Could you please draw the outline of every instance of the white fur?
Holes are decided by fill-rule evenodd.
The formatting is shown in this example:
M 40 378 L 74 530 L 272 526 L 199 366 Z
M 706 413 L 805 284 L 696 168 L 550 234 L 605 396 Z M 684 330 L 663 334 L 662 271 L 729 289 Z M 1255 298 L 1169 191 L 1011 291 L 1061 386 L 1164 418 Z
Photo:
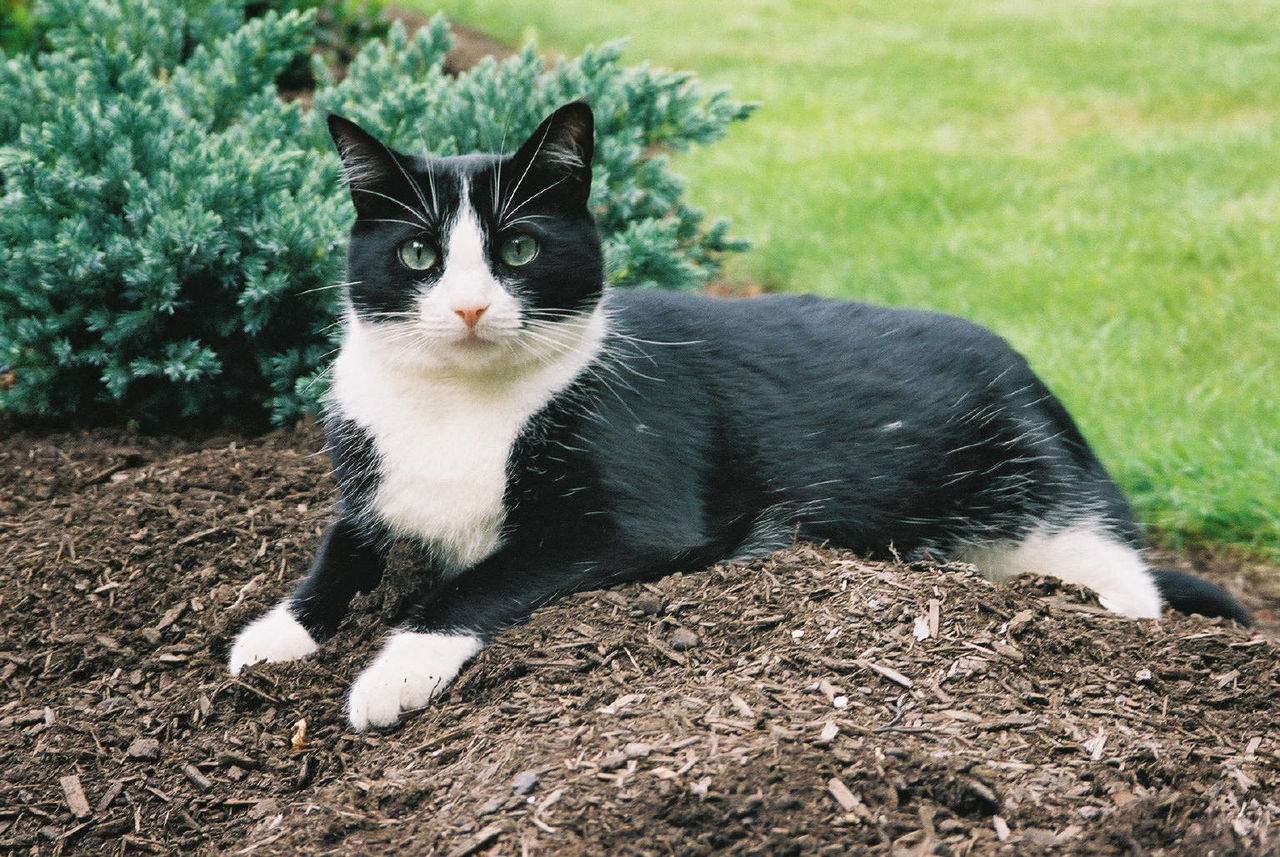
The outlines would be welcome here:
M 972 547 L 961 552 L 957 558 L 974 564 L 985 577 L 999 581 L 1024 573 L 1043 574 L 1091 589 L 1098 594 L 1101 604 L 1109 610 L 1134 618 L 1158 618 L 1161 614 L 1162 600 L 1150 572 L 1136 550 L 1094 526 L 1079 526 L 1056 532 L 1034 532 L 1018 544 Z
M 396 725 L 402 712 L 422 707 L 454 678 L 464 664 L 485 647 L 480 638 L 469 634 L 451 634 L 398 631 L 391 636 L 382 651 L 353 684 L 348 698 L 347 711 L 349 721 L 355 730 L 363 731 L 370 727 L 380 728 Z
M 284 662 L 308 656 L 317 650 L 318 644 L 288 609 L 289 600 L 285 599 L 276 604 L 274 608 L 246 626 L 239 632 L 229 653 L 228 664 L 231 675 L 239 675 L 245 666 L 259 662 Z
M 492 342 L 506 338 L 518 329 L 521 313 L 519 300 L 503 288 L 491 270 L 485 250 L 484 235 L 471 205 L 463 205 L 449 228 L 442 275 L 436 285 L 419 296 L 420 321 L 445 338 L 451 338 L 458 344 L 470 345 L 474 351 L 487 340 Z M 458 310 L 477 308 L 485 311 L 474 329 L 468 327 L 458 314 Z
M 577 377 L 600 350 L 605 334 L 605 315 L 600 306 L 591 314 L 555 323 L 554 330 L 522 331 L 519 300 L 504 290 L 489 269 L 475 216 L 466 206 L 452 227 L 440 282 L 420 296 L 415 320 L 369 324 L 349 311 L 342 348 L 334 366 L 331 405 L 370 434 L 378 453 L 381 479 L 372 506 L 394 535 L 419 539 L 431 546 L 448 576 L 480 562 L 500 546 L 507 463 L 511 447 L 528 420 Z M 454 313 L 457 306 L 488 306 L 473 329 Z

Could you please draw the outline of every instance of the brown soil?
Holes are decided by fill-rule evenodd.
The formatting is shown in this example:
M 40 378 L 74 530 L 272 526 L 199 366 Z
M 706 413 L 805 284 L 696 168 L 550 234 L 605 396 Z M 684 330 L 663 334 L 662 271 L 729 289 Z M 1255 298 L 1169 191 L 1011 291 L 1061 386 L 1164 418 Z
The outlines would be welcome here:
M 238 626 L 268 606 L 304 568 L 333 494 L 316 431 L 307 429 L 254 439 L 152 440 L 108 432 L 54 435 L 12 432 L 0 455 L 0 609 L 4 609 L 0 710 L 0 853 L 13 854 L 740 854 L 1280 854 L 1280 685 L 1274 591 L 1263 594 L 1245 571 L 1222 560 L 1207 571 L 1252 605 L 1262 623 L 1252 632 L 1194 616 L 1135 622 L 1104 614 L 1082 594 L 1036 578 L 993 587 L 962 567 L 894 566 L 804 545 L 764 560 L 568 598 L 498 640 L 437 702 L 392 733 L 357 735 L 345 726 L 342 695 L 412 583 L 413 562 L 398 556 L 388 587 L 358 602 L 342 633 L 308 663 L 254 668 L 233 680 L 222 666 L 228 641 Z

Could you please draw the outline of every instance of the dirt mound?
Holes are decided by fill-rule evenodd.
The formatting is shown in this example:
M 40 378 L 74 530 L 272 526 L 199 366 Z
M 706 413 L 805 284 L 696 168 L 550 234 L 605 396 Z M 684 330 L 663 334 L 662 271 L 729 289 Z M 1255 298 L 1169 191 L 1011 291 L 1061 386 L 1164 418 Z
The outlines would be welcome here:
M 413 585 L 413 558 L 398 555 L 388 587 L 359 601 L 340 635 L 310 662 L 227 675 L 222 662 L 233 631 L 284 592 L 306 566 L 333 491 L 314 430 L 250 440 L 140 439 L 117 434 L 13 435 L 0 455 L 0 602 L 4 611 L 0 732 L 5 761 L 0 793 L 0 853 L 481 854 L 1280 854 L 1280 677 L 1274 617 L 1230 568 L 1217 577 L 1260 611 L 1259 630 L 1185 616 L 1138 623 L 1105 615 L 1083 594 L 1037 578 L 994 587 L 960 567 L 892 566 L 805 545 L 760 561 L 569 598 L 499 640 L 433 705 L 390 734 L 352 734 L 342 716 L 343 693 Z

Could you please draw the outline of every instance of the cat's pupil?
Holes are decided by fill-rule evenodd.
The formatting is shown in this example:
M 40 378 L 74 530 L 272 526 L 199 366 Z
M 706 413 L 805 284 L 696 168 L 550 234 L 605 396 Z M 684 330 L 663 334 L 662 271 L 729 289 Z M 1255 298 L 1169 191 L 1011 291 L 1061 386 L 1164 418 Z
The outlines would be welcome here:
M 425 270 L 434 265 L 437 259 L 437 254 L 432 248 L 420 239 L 410 239 L 401 244 L 399 251 L 400 258 L 404 265 L 413 270 Z
M 500 253 L 502 260 L 505 264 L 515 267 L 527 264 L 537 255 L 538 245 L 532 237 L 525 235 L 519 235 L 507 239 L 503 242 Z

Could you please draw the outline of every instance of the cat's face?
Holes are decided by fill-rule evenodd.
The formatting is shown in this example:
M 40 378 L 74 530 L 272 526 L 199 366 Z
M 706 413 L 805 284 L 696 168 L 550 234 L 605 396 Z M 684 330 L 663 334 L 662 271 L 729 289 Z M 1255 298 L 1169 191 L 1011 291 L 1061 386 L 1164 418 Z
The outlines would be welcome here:
M 434 159 L 396 153 L 349 121 L 332 115 L 328 123 L 343 162 L 357 214 L 348 251 L 348 322 L 391 347 L 398 360 L 428 368 L 487 369 L 545 359 L 577 346 L 577 337 L 600 301 L 603 285 L 602 253 L 594 222 L 587 208 L 593 125 L 591 110 L 583 103 L 560 107 L 512 156 L 474 155 Z

